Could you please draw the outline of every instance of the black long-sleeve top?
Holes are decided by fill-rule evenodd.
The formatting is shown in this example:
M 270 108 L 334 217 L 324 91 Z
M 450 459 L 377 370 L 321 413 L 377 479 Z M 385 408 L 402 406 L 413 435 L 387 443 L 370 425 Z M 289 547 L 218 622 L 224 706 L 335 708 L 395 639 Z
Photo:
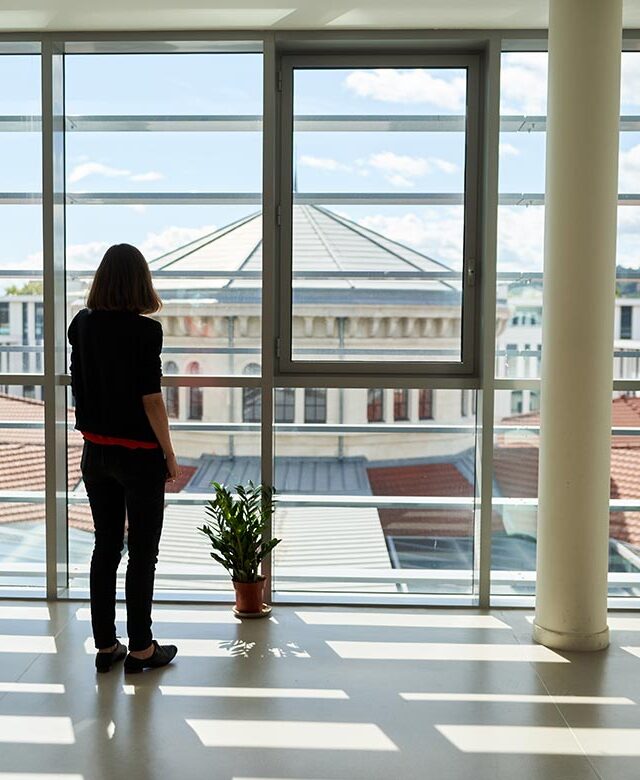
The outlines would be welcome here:
M 68 329 L 68 337 L 72 348 L 70 368 L 73 394 L 75 398 L 76 429 L 84 432 L 148 442 L 158 442 L 143 407 L 142 396 L 159 392 L 162 369 L 160 356 L 163 337 L 162 326 L 158 321 L 127 311 L 94 311 L 84 308 L 76 314 Z

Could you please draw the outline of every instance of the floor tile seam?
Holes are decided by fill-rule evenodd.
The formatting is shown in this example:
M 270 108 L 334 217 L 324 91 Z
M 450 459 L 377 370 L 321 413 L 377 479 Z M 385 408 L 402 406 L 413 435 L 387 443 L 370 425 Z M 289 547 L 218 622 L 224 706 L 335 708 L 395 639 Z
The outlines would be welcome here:
M 37 653 L 34 657 L 17 677 L 13 682 L 18 683 L 22 680 L 24 676 L 28 673 L 32 666 L 42 657 L 43 653 Z M 4 691 L 0 696 L 0 700 L 7 696 L 11 691 Z
M 589 756 L 586 752 L 581 742 L 565 715 L 559 704 L 555 700 L 555 695 L 551 693 L 544 679 L 535 664 L 531 663 L 534 673 L 547 694 L 550 698 L 560 718 L 578 746 L 582 755 L 589 765 L 595 776 L 599 780 L 605 780 L 599 772 Z
M 64 603 L 64 616 L 62 625 L 53 635 L 54 639 L 57 639 L 72 623 L 76 611 L 72 605 L 68 603 Z M 62 606 L 63 601 L 59 599 L 53 602 Z M 44 603 L 48 608 L 49 602 L 45 600 Z
M 604 780 L 595 767 L 586 752 L 582 744 L 566 718 L 562 710 L 551 692 L 539 670 L 537 664 L 530 661 L 528 663 L 543 689 L 550 698 L 553 705 L 559 717 L 571 734 L 579 749 L 583 757 L 587 762 L 598 780 Z M 505 620 L 510 627 L 512 635 L 519 646 L 524 646 L 515 630 L 510 622 Z M 504 620 L 504 613 L 502 610 L 499 614 Z

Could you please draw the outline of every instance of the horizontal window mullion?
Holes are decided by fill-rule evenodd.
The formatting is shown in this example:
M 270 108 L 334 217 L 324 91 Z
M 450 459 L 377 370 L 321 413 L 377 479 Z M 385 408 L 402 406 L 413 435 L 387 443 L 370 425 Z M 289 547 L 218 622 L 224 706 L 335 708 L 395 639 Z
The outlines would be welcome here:
M 172 431 L 208 432 L 231 433 L 254 433 L 259 434 L 261 430 L 260 423 L 239 423 L 223 422 L 219 423 L 192 421 L 178 422 L 170 419 L 169 424 Z
M 66 132 L 261 132 L 263 128 L 261 115 L 76 115 L 66 116 Z M 297 132 L 463 132 L 465 128 L 465 117 L 460 115 L 412 115 L 393 114 L 372 116 L 354 115 L 294 115 L 294 125 Z M 543 115 L 503 115 L 500 119 L 500 133 L 515 133 L 547 132 L 547 117 Z M 40 132 L 41 126 L 40 116 L 18 115 L 6 115 L 0 118 L 0 132 Z M 620 118 L 620 132 L 640 132 L 640 116 L 626 115 Z
M 475 432 L 476 428 L 475 424 L 461 425 L 438 425 L 427 423 L 420 425 L 416 425 L 400 423 L 395 424 L 375 423 L 353 424 L 313 423 L 298 424 L 276 423 L 273 428 L 280 433 L 299 433 L 320 434 L 333 433 L 342 435 L 347 434 L 440 434 L 458 433 L 462 434 Z
M 28 374 L 18 374 L 0 373 L 0 385 L 34 386 L 39 386 L 44 385 L 45 379 L 44 374 L 40 373 Z M 0 347 L 0 352 L 3 350 Z
M 476 505 L 476 500 L 472 497 L 429 497 L 347 496 L 310 495 L 278 494 L 277 502 L 280 506 L 297 507 L 368 508 L 394 508 L 457 509 L 466 508 L 473 510 Z M 166 493 L 165 500 L 166 505 L 200 505 L 211 499 L 211 493 Z M 77 492 L 70 492 L 68 496 L 69 503 L 78 504 L 88 503 L 87 495 Z M 0 501 L 7 500 L 2 497 L 10 491 L 0 491 Z
M 262 194 L 258 192 L 83 192 L 66 194 L 66 205 L 262 205 Z M 365 193 L 338 192 L 295 193 L 295 205 L 432 205 L 452 206 L 464 204 L 464 194 L 455 192 L 407 193 L 379 192 Z M 545 205 L 544 193 L 502 193 L 497 200 L 500 206 L 524 206 Z M 0 205 L 36 205 L 42 202 L 41 193 L 27 192 L 0 192 Z M 640 206 L 640 193 L 619 193 L 618 206 Z
M 539 390 L 541 386 L 541 379 L 518 379 L 496 378 L 494 381 L 494 386 L 496 390 Z
M 260 376 L 238 375 L 219 376 L 206 374 L 165 374 L 161 380 L 161 385 L 167 387 L 171 386 L 198 387 L 232 387 L 258 387 L 262 386 L 262 380 Z M 71 378 L 69 374 L 59 375 L 57 379 L 59 384 L 71 386 Z

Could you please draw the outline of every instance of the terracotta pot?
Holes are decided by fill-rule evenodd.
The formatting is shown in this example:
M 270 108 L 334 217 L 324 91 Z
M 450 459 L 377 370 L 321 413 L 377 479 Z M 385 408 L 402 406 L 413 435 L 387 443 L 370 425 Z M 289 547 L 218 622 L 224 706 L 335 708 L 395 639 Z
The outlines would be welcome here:
M 251 583 L 238 582 L 233 581 L 236 597 L 236 608 L 239 612 L 253 614 L 260 613 L 263 607 L 264 585 L 265 578 L 261 577 L 257 582 Z

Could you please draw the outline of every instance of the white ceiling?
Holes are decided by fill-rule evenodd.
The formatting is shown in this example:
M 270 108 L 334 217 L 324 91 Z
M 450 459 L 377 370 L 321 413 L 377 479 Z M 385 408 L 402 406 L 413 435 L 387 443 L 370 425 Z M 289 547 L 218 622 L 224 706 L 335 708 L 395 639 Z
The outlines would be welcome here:
M 357 28 L 542 28 L 547 24 L 548 0 L 393 0 L 234 0 L 0 0 L 0 31 L 198 30 L 203 29 L 324 29 L 331 30 Z M 625 27 L 640 27 L 640 0 L 625 0 Z

